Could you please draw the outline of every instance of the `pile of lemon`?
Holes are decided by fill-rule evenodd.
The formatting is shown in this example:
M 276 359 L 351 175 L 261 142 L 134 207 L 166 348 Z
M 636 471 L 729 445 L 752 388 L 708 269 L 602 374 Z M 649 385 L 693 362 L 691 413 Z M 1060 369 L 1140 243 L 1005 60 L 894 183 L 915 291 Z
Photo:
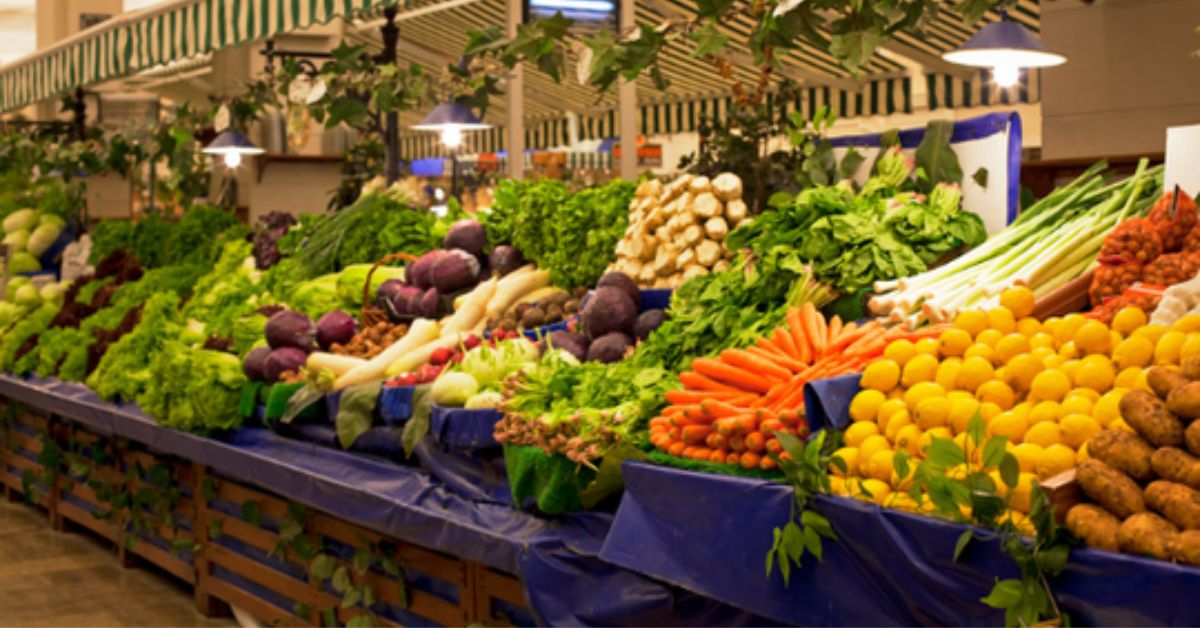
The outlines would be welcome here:
M 1087 457 L 1087 440 L 1104 429 L 1132 430 L 1119 415 L 1119 400 L 1129 389 L 1147 388 L 1145 368 L 1151 365 L 1177 365 L 1188 356 L 1200 354 L 1200 315 L 1187 315 L 1170 327 L 1148 324 L 1144 311 L 1129 307 L 1115 314 L 1111 327 L 1078 314 L 1039 320 L 1031 317 L 1035 297 L 1027 288 L 1014 288 L 1002 293 L 999 307 L 985 311 L 963 311 L 941 336 L 917 341 L 900 340 L 889 345 L 881 358 L 864 368 L 860 390 L 848 408 L 853 423 L 844 432 L 844 446 L 834 454 L 846 463 L 848 472 L 834 471 L 833 492 L 869 498 L 881 504 L 904 508 L 908 497 L 895 489 L 904 487 L 892 468 L 895 453 L 902 450 L 916 461 L 934 437 L 951 439 L 963 446 L 968 422 L 977 412 L 985 419 L 988 434 L 1008 437 L 1009 450 L 1020 463 L 1021 479 L 1009 501 L 1014 508 L 1027 513 L 1033 479 L 1045 479 L 1069 469 Z

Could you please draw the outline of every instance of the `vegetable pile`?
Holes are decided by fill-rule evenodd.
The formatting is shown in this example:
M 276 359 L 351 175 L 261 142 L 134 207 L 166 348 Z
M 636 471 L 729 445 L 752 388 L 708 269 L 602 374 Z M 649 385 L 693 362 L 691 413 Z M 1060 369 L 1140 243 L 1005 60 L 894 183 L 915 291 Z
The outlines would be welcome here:
M 41 257 L 56 241 L 65 227 L 65 221 L 57 214 L 40 212 L 32 208 L 25 208 L 10 213 L 3 219 L 3 243 L 9 247 L 9 254 L 7 269 L 9 276 L 21 273 L 34 273 L 42 270 Z

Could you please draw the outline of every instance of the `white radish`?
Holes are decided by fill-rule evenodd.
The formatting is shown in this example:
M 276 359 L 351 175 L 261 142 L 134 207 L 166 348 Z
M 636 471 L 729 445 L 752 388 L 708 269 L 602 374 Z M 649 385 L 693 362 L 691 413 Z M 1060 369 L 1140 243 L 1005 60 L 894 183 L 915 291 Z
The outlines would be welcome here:
M 391 378 L 403 373 L 410 372 L 429 362 L 434 352 L 443 348 L 455 348 L 464 339 L 462 334 L 456 333 L 440 337 L 419 346 L 399 356 L 386 367 L 386 377 Z
M 488 302 L 494 293 L 498 282 L 497 278 L 493 277 L 481 283 L 467 295 L 459 309 L 452 315 L 443 321 L 441 329 L 442 336 L 456 335 L 470 330 L 475 327 L 477 323 L 485 318 L 486 307 Z
M 500 280 L 487 304 L 485 317 L 489 318 L 497 316 L 504 312 L 521 297 L 534 291 L 547 287 L 550 282 L 550 272 L 543 270 L 536 270 L 531 272 L 507 276 Z
M 340 376 L 359 366 L 366 364 L 367 360 L 355 357 L 324 352 L 314 352 L 309 355 L 305 366 L 310 371 L 328 370 L 336 376 Z
M 351 386 L 384 378 L 385 372 L 390 364 L 403 355 L 437 338 L 440 328 L 438 323 L 428 319 L 420 318 L 413 321 L 405 335 L 369 361 L 353 368 L 337 378 L 333 389 L 338 390 Z

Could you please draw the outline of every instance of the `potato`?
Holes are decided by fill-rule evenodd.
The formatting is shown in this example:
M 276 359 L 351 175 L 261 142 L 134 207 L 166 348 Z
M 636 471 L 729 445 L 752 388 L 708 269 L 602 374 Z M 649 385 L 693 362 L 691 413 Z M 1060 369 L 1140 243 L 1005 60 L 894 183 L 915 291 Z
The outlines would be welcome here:
M 1148 485 L 1145 490 L 1145 501 L 1151 508 L 1164 516 L 1170 521 L 1182 529 L 1200 529 L 1200 493 L 1185 485 L 1165 480 L 1156 480 Z
M 665 202 L 675 198 L 687 190 L 693 176 L 689 174 L 684 174 L 677 178 L 673 181 L 664 186 L 663 192 L 660 196 L 660 202 Z
M 727 172 L 720 174 L 712 180 L 712 189 L 719 199 L 723 201 L 731 201 L 741 199 L 742 193 L 742 181 L 736 174 Z
M 623 273 L 630 277 L 633 278 L 639 277 L 643 266 L 642 261 L 636 260 L 630 260 L 625 263 Z
M 1190 382 L 1173 388 L 1167 398 L 1167 409 L 1178 417 L 1188 421 L 1200 417 L 1200 381 Z
M 704 275 L 708 273 L 708 269 L 698 264 L 692 264 L 684 267 L 682 275 L 683 280 L 686 281 L 698 276 Z
M 1178 534 L 1174 542 L 1170 547 L 1171 558 L 1175 561 L 1195 566 L 1200 566 L 1200 531 L 1196 530 L 1187 530 Z
M 696 176 L 690 181 L 688 188 L 691 193 L 696 195 L 710 191 L 711 183 L 709 178 L 705 176 Z
M 1121 525 L 1118 531 L 1118 543 L 1122 552 L 1153 557 L 1167 560 L 1171 555 L 1170 548 L 1178 546 L 1179 530 L 1168 521 L 1152 513 L 1138 513 L 1127 518 Z
M 670 277 L 667 282 L 667 287 L 673 290 L 677 289 L 684 283 L 684 279 L 682 274 L 677 274 Z
M 1193 355 L 1184 359 L 1179 370 L 1182 376 L 1190 380 L 1200 380 L 1200 355 Z
M 1188 379 L 1176 370 L 1162 366 L 1156 366 L 1147 371 L 1147 382 L 1156 396 L 1165 401 L 1166 401 L 1170 392 L 1176 387 L 1188 382 Z
M 1193 455 L 1200 456 L 1200 421 L 1193 421 L 1188 427 L 1185 432 L 1185 439 L 1187 448 Z
M 1081 489 L 1089 498 L 1121 519 L 1135 513 L 1144 512 L 1146 508 L 1141 489 L 1127 476 L 1102 461 L 1090 458 L 1079 464 L 1076 471 L 1076 477 Z
M 670 288 L 669 278 L 663 277 L 657 277 L 653 283 L 648 286 L 654 289 L 659 289 Z
M 648 286 L 653 284 L 657 277 L 653 263 L 647 263 L 642 268 L 637 278 L 639 283 L 644 286 Z
M 1087 449 L 1089 455 L 1128 475 L 1134 480 L 1145 481 L 1152 479 L 1154 474 L 1151 462 L 1154 449 L 1139 436 L 1120 430 L 1101 431 L 1087 442 Z
M 1124 395 L 1119 404 L 1122 417 L 1141 436 L 1156 447 L 1171 446 L 1178 446 L 1183 443 L 1183 426 L 1179 420 L 1169 413 L 1164 403 L 1147 390 L 1134 390 Z
M 729 262 L 725 260 L 721 260 L 711 266 L 711 272 L 722 272 L 728 270 L 730 266 Z
M 684 230 L 682 238 L 686 245 L 690 247 L 697 245 L 704 239 L 704 231 L 702 227 L 696 224 L 692 224 Z
M 698 263 L 707 267 L 712 267 L 720 258 L 720 248 L 718 244 L 710 240 L 705 240 L 698 244 L 695 248 Z
M 715 240 L 721 240 L 728 234 L 728 226 L 724 219 L 718 216 L 710 218 L 705 222 L 704 227 L 705 232 L 710 239 Z
M 731 223 L 739 223 L 748 217 L 748 209 L 744 201 L 737 199 L 726 202 L 725 210 L 725 214 Z
M 722 215 L 723 211 L 723 207 L 717 197 L 710 192 L 705 192 L 695 196 L 692 203 L 694 213 L 698 218 L 702 220 Z
M 647 180 L 640 183 L 637 187 L 635 191 L 635 199 L 641 200 L 649 196 L 649 185 L 651 180 Z
M 1200 490 L 1200 460 L 1180 449 L 1171 447 L 1166 447 L 1156 450 L 1151 458 L 1152 469 L 1160 478 L 1187 485 L 1194 489 Z M 1092 447 L 1089 443 L 1089 454 Z
M 654 238 L 658 243 L 665 244 L 670 242 L 671 240 L 672 231 L 668 225 L 665 224 L 655 229 L 654 234 Z
M 1085 541 L 1089 547 L 1104 549 L 1112 551 L 1119 551 L 1118 538 L 1118 532 L 1121 522 L 1109 512 L 1098 506 L 1091 504 L 1080 503 L 1074 506 L 1067 512 L 1065 520 L 1067 528 L 1074 534 Z
M 676 259 L 678 255 L 678 250 L 673 246 L 661 246 L 656 253 L 653 265 L 655 274 L 660 277 L 665 277 L 674 273 L 676 269 Z

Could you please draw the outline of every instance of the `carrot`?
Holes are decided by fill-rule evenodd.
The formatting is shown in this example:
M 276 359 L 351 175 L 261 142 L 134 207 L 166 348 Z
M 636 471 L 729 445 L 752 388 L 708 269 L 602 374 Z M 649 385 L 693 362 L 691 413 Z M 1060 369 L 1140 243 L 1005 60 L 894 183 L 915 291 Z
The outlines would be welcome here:
M 737 422 L 735 417 L 730 417 L 728 418 L 718 419 L 713 425 L 717 432 L 726 437 L 734 435 L 737 429 Z
M 757 430 L 759 420 L 753 415 L 748 414 L 737 417 L 737 433 L 743 436 Z
M 684 442 L 690 444 L 696 444 L 703 443 L 705 439 L 712 431 L 711 426 L 702 425 L 686 426 L 682 430 L 682 437 Z
M 886 331 L 880 328 L 875 329 L 867 332 L 854 342 L 845 348 L 844 355 L 864 355 L 870 352 L 875 345 L 885 340 Z
M 681 383 L 688 389 L 693 390 L 735 392 L 740 393 L 744 391 L 733 386 L 721 383 L 695 372 L 682 372 L 678 377 Z
M 768 337 L 761 337 L 756 342 L 756 347 L 773 355 L 790 357 Z
M 651 419 L 648 424 L 652 431 L 656 426 L 669 426 L 669 418 L 658 416 Z
M 685 408 L 682 406 L 677 406 L 673 405 L 669 406 L 663 410 L 662 415 L 665 418 L 669 418 L 674 415 L 679 414 L 683 414 Z
M 733 435 L 728 440 L 728 445 L 730 450 L 734 452 L 742 452 L 745 448 L 744 441 L 741 435 Z
M 682 454 L 684 449 L 687 446 L 681 441 L 673 441 L 669 446 L 667 450 L 668 454 L 678 457 Z
M 772 418 L 763 421 L 760 425 L 760 431 L 765 434 L 773 434 L 784 429 L 784 425 L 783 422 L 776 418 Z
M 711 449 L 723 449 L 726 441 L 725 436 L 718 432 L 712 432 L 705 438 L 705 444 Z
M 780 411 L 779 418 L 784 425 L 793 426 L 799 423 L 800 419 L 799 414 L 795 409 L 787 409 Z
M 816 336 L 819 341 L 820 349 L 820 355 L 826 355 L 828 352 L 828 334 L 827 323 L 823 315 L 812 305 L 811 310 L 814 323 Z
M 788 308 L 786 315 L 787 326 L 790 331 L 790 336 L 797 350 L 796 360 L 807 363 L 812 359 L 813 353 L 811 341 L 804 327 L 800 308 Z
M 743 468 L 748 469 L 752 469 L 758 467 L 762 457 L 758 454 L 753 452 L 747 451 L 742 454 L 740 458 L 740 463 Z
M 757 407 L 769 406 L 772 403 L 784 395 L 791 385 L 791 381 L 775 384 L 767 395 L 759 398 Z
M 791 334 L 786 331 L 781 327 L 775 330 L 771 341 L 782 351 L 791 358 L 804 362 L 809 361 L 802 358 Z
M 766 471 L 770 471 L 775 469 L 778 467 L 778 463 L 772 458 L 768 456 L 763 456 L 760 460 L 759 465 L 759 469 Z
M 824 335 L 821 331 L 820 325 L 817 320 L 821 317 L 814 307 L 811 303 L 807 303 L 800 309 L 800 321 L 804 328 L 804 332 L 808 337 L 812 345 L 814 359 L 817 359 L 824 355 L 825 348 Z
M 829 322 L 827 337 L 827 345 L 832 348 L 841 332 L 843 327 L 843 323 L 840 316 L 835 315 Z
M 701 374 L 722 382 L 739 387 L 744 390 L 750 390 L 761 393 L 767 392 L 771 384 L 764 378 L 753 373 L 711 358 L 696 358 L 692 363 L 692 369 Z
M 707 461 L 712 453 L 710 449 L 702 447 L 698 447 L 693 450 L 691 457 L 689 456 L 691 459 L 699 461 Z
M 662 449 L 664 444 L 670 441 L 669 435 L 663 433 L 661 434 L 653 435 L 650 440 L 651 444 L 657 448 Z
M 790 371 L 770 361 L 755 355 L 749 352 L 736 349 L 726 349 L 720 353 L 720 359 L 727 364 L 735 367 L 744 369 L 753 373 L 758 373 L 767 378 L 781 381 L 785 381 L 791 377 Z
M 740 395 L 731 397 L 722 401 L 727 404 L 736 407 L 748 407 L 751 403 L 760 398 L 759 394 L 751 392 L 747 392 Z
M 803 400 L 804 385 L 802 384 L 793 388 L 789 393 L 774 404 L 775 407 L 781 410 L 794 408 L 800 405 Z
M 707 399 L 719 399 L 723 400 L 738 396 L 740 393 L 729 391 L 680 390 L 672 390 L 667 392 L 665 396 L 668 402 L 675 405 L 681 405 L 698 404 Z
M 744 439 L 746 447 L 749 451 L 759 453 L 763 452 L 765 448 L 765 440 L 762 432 L 750 432 Z
M 739 464 L 740 458 L 740 453 L 732 452 L 727 454 L 725 461 L 725 463 L 731 465 L 735 465 Z
M 765 446 L 767 452 L 774 454 L 778 454 L 783 451 L 782 445 L 780 441 L 776 438 L 770 438 L 766 441 Z
M 806 367 L 806 364 L 792 358 L 780 352 L 774 352 L 763 349 L 757 346 L 752 346 L 745 349 L 750 353 L 769 361 L 787 370 L 791 375 Z
M 688 459 L 691 459 L 694 451 L 698 448 L 693 445 L 688 445 L 684 447 L 681 453 L 681 456 Z
M 705 415 L 714 419 L 724 418 L 738 415 L 743 413 L 744 409 L 716 400 L 708 400 L 700 404 L 700 409 Z
M 709 458 L 709 462 L 720 464 L 725 462 L 726 459 L 729 454 L 725 451 L 720 449 L 714 449 L 711 453 Z
M 852 322 L 843 326 L 835 341 L 831 347 L 831 351 L 839 352 L 860 336 L 860 329 L 856 323 Z

